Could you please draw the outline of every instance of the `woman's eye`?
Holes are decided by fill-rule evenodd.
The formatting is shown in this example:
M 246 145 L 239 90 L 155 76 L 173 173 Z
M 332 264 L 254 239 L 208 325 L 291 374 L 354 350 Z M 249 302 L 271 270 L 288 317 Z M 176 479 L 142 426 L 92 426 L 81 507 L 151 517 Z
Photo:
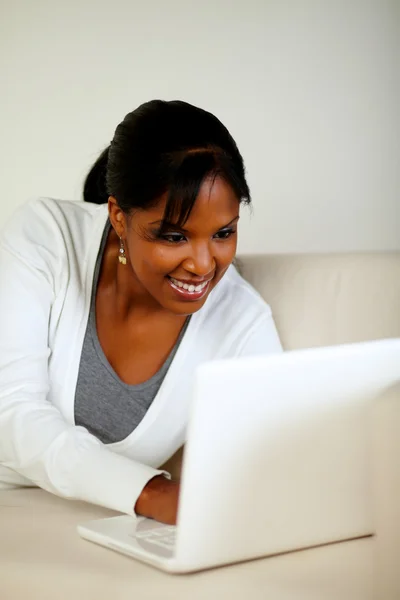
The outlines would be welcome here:
M 176 233 L 171 233 L 169 234 L 164 234 L 162 235 L 162 239 L 170 243 L 177 243 L 181 242 L 185 240 L 185 238 L 182 234 Z
M 214 237 L 217 239 L 226 239 L 230 237 L 234 232 L 234 230 L 230 229 L 228 230 L 223 230 L 217 233 Z
M 174 244 L 180 243 L 186 241 L 186 237 L 182 234 L 177 232 L 168 233 L 162 234 L 158 236 L 160 239 L 169 243 Z M 222 230 L 218 232 L 214 235 L 214 239 L 223 240 L 227 239 L 235 232 L 232 228 L 227 230 Z

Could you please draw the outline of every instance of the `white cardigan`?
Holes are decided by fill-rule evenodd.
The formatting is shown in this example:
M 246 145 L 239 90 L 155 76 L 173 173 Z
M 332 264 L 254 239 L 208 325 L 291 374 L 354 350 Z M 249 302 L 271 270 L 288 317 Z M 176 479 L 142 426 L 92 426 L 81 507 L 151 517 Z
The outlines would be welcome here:
M 0 484 L 36 485 L 61 496 L 87 501 L 130 514 L 145 484 L 160 471 L 156 470 L 184 443 L 190 403 L 192 374 L 199 363 L 218 358 L 280 352 L 281 347 L 270 310 L 258 293 L 231 267 L 210 295 L 202 309 L 193 315 L 186 333 L 161 387 L 143 420 L 127 438 L 117 443 L 105 445 L 85 429 L 74 424 L 74 398 L 82 347 L 89 311 L 94 268 L 108 213 L 106 204 L 99 206 L 88 203 L 37 199 L 20 208 L 0 234 Z

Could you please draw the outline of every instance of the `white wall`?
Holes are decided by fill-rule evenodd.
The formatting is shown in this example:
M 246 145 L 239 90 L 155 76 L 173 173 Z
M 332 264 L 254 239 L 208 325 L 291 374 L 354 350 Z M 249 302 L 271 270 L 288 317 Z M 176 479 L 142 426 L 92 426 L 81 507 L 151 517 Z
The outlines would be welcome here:
M 108 143 L 119 120 L 140 103 L 151 98 L 183 99 L 215 112 L 231 130 L 245 158 L 254 200 L 254 216 L 242 222 L 240 251 L 245 252 L 335 251 L 400 249 L 399 89 L 398 68 L 394 65 L 400 49 L 400 1 L 336 0 L 319 1 L 215 0 L 151 0 L 147 2 L 132 0 L 2 0 L 0 6 L 0 117 L 1 121 L 0 160 L 1 177 L 0 224 L 25 199 L 38 195 L 79 199 L 84 174 L 101 149 Z

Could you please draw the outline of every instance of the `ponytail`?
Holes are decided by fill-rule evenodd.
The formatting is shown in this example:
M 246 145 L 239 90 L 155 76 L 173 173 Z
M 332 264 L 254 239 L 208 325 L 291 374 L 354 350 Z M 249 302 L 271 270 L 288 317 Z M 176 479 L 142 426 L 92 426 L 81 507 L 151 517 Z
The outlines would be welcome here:
M 87 176 L 84 184 L 83 195 L 84 202 L 89 202 L 97 204 L 104 204 L 108 202 L 109 195 L 107 189 L 106 179 L 109 149 L 109 148 L 108 146 L 100 155 L 94 164 Z

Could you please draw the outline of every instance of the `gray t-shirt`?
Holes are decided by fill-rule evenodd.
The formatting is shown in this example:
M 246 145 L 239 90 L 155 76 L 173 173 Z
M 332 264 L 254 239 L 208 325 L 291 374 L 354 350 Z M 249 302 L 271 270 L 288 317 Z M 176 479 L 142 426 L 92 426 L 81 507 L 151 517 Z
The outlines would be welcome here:
M 144 383 L 136 385 L 128 385 L 121 380 L 108 361 L 102 349 L 98 338 L 96 326 L 95 303 L 97 287 L 103 255 L 111 225 L 108 221 L 104 231 L 95 267 L 91 302 L 88 322 L 83 344 L 75 396 L 75 424 L 83 426 L 104 443 L 112 443 L 122 441 L 134 430 L 144 417 L 158 391 L 171 364 L 188 325 L 189 318 L 186 322 L 174 347 L 166 361 L 157 373 Z

